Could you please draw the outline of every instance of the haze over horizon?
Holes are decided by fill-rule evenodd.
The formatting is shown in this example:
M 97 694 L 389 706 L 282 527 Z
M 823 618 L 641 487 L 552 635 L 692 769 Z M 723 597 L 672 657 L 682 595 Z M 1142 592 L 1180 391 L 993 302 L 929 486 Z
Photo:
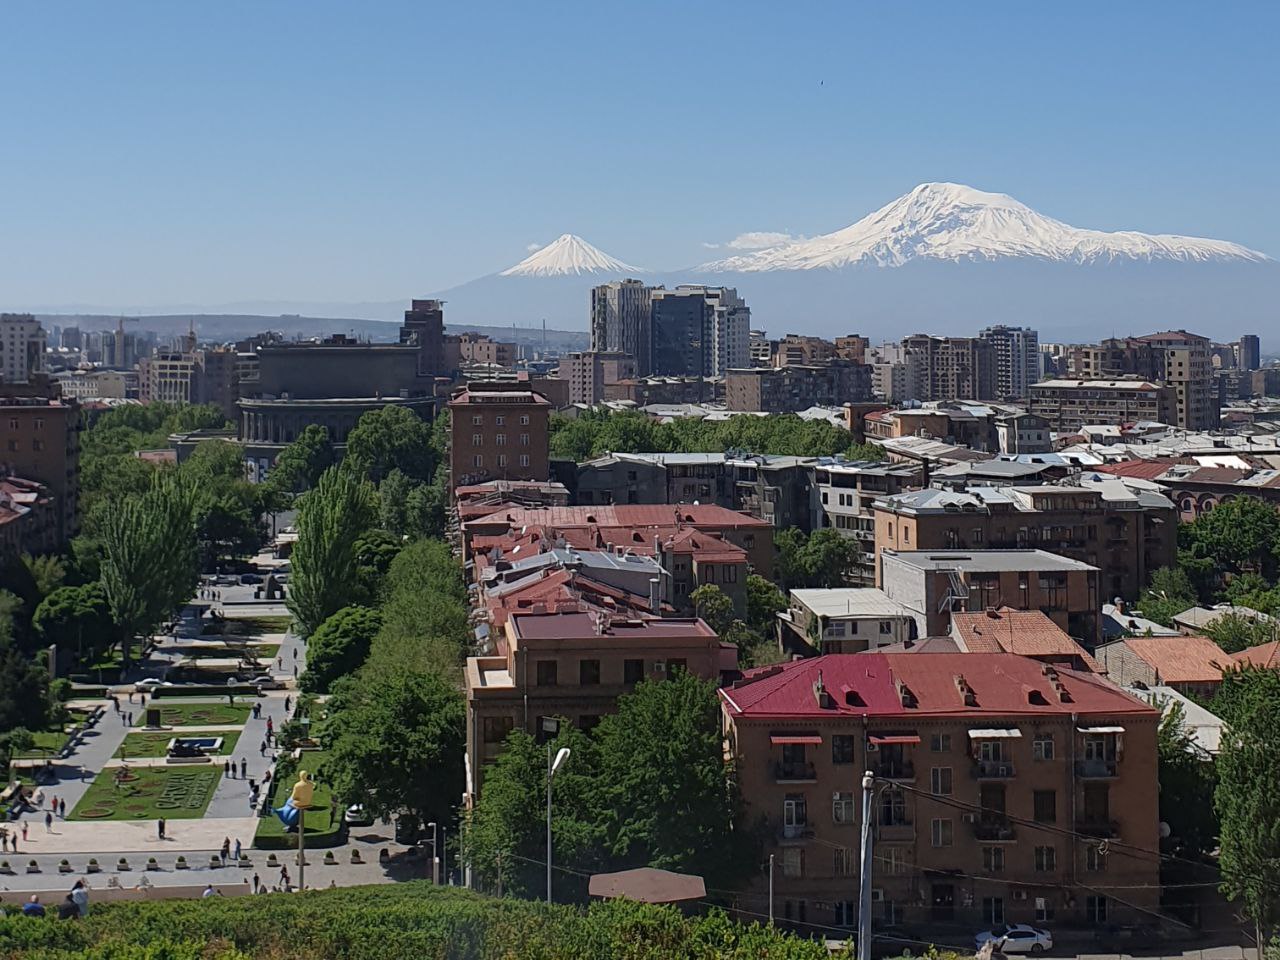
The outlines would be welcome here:
M 983 7 L 833 7 L 796 16 L 762 4 L 649 5 L 641 16 L 589 5 L 430 8 L 404 1 L 354 7 L 334 2 L 295 8 L 240 3 L 162 7 L 127 0 L 106 8 L 85 2 L 9 8 L 3 18 L 13 43 L 0 69 L 13 148 L 0 155 L 6 229 L 0 242 L 0 310 L 55 305 L 223 305 L 247 302 L 384 302 L 442 290 L 510 267 L 565 232 L 575 234 L 624 262 L 671 271 L 842 228 L 923 182 L 946 180 L 1010 195 L 1042 214 L 1081 227 L 1213 238 L 1279 256 L 1277 126 L 1261 121 L 1280 89 L 1269 46 L 1280 25 L 1280 9 L 1259 3 L 1216 10 L 1192 4 L 1108 8 L 1105 23 L 1074 10 L 994 4 Z

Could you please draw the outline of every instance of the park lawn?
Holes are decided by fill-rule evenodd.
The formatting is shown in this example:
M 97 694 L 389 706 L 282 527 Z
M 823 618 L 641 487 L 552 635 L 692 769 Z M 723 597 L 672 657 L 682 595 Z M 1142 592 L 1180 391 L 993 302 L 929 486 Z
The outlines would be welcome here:
M 154 700 L 148 705 L 160 708 L 162 725 L 169 727 L 198 727 L 206 725 L 219 725 L 242 724 L 247 720 L 251 709 L 247 703 L 228 704 L 224 701 L 209 701 L 203 702 Z M 135 726 L 141 727 L 146 725 L 146 709 L 135 712 Z
M 15 752 L 14 759 L 40 759 L 58 753 L 66 743 L 69 738 L 65 732 L 46 730 L 32 733 L 34 743 L 31 749 Z
M 292 616 L 253 616 L 251 617 L 230 617 L 225 621 L 229 626 L 228 632 L 233 635 L 246 636 L 287 633 L 293 624 Z
M 118 758 L 157 758 L 166 756 L 169 742 L 176 736 L 190 737 L 211 736 L 224 738 L 219 756 L 233 753 L 242 731 L 206 731 L 185 728 L 180 731 L 154 731 L 129 733 L 114 755 Z
M 214 793 L 222 771 L 211 766 L 184 765 L 169 767 L 132 767 L 129 772 L 132 779 L 117 788 L 112 780 L 118 768 L 109 766 L 101 772 L 67 818 L 74 821 L 168 819 L 193 819 L 202 817 Z
M 331 788 L 323 777 L 313 791 L 313 806 L 304 813 L 308 846 L 315 842 L 317 846 L 331 846 L 340 839 L 344 809 L 333 796 Z M 287 834 L 284 824 L 274 815 L 259 820 L 254 845 L 260 849 L 291 849 L 297 846 L 293 835 Z M 288 799 L 297 778 L 295 773 L 280 777 L 274 785 L 272 806 L 276 808 L 283 806 Z M 303 769 L 314 775 L 317 770 L 321 770 L 328 757 L 327 751 L 303 751 L 297 769 Z

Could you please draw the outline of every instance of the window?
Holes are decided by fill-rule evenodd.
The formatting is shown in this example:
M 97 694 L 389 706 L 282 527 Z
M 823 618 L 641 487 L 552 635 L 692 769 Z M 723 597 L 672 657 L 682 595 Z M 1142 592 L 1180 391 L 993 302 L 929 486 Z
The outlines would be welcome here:
M 835 824 L 851 824 L 855 822 L 855 800 L 852 792 L 837 792 L 833 794 L 832 807 L 832 819 Z
M 886 826 L 902 826 L 907 824 L 905 794 L 899 789 L 887 789 L 881 794 L 880 813 L 880 824 Z
M 472 435 L 472 446 L 483 446 L 483 434 L 477 433 Z
M 17 451 L 18 447 L 18 441 L 13 439 L 7 440 L 7 447 L 10 452 Z
M 986 923 L 993 925 L 999 925 L 1004 923 L 1004 903 L 1003 898 L 995 897 L 984 897 L 982 902 L 983 904 L 983 916 Z
M 495 418 L 495 425 L 500 426 L 505 426 L 505 415 L 496 415 Z
M 831 738 L 832 764 L 850 764 L 854 762 L 854 740 L 853 735 L 833 734 Z
M 1034 738 L 1032 744 L 1033 759 L 1039 761 L 1053 760 L 1055 755 L 1054 738 L 1052 734 L 1037 734 Z
M 473 456 L 473 468 L 483 468 L 483 456 L 478 454 Z
M 519 444 L 522 446 L 529 446 L 529 433 L 521 433 L 519 437 Z
M 903 539 L 905 543 L 910 543 L 910 534 L 911 530 L 910 527 L 904 524 L 902 527 L 902 531 Z
M 1005 761 L 1003 745 L 1001 740 L 985 739 L 978 742 L 978 759 L 984 763 L 1000 763 Z
M 499 454 L 497 457 L 497 466 L 500 468 L 505 468 L 507 465 L 507 456 L 504 454 Z
M 472 417 L 472 422 L 473 426 L 481 426 L 483 423 L 483 415 L 477 415 Z
M 883 636 L 892 635 L 892 622 L 883 620 L 879 622 L 879 633 Z
M 728 583 L 736 583 L 738 579 L 738 572 L 736 567 L 730 565 L 725 567 L 724 570 L 723 582 Z
M 600 682 L 600 661 L 597 659 L 582 659 L 579 664 L 580 668 L 580 685 L 598 685 Z
M 643 680 L 644 674 L 644 661 L 641 659 L 626 659 L 624 662 L 624 682 L 627 684 L 635 684 Z
M 843 900 L 834 902 L 835 923 L 837 926 L 850 927 L 856 925 L 856 909 L 854 901 L 850 900 Z
M 1086 915 L 1089 922 L 1095 924 L 1106 923 L 1108 912 L 1108 901 L 1105 896 L 1095 895 L 1091 895 L 1086 898 Z
M 931 821 L 931 843 L 933 847 L 950 847 L 953 843 L 953 821 L 948 818 L 936 818 Z
M 799 847 L 785 847 L 782 851 L 782 865 L 783 875 L 790 878 L 798 878 L 803 876 L 804 868 L 804 849 Z
M 43 440 L 37 439 L 32 440 L 32 447 L 34 451 L 39 451 L 43 450 L 45 445 Z
M 495 444 L 498 446 L 506 446 L 506 433 L 499 433 L 495 435 Z
M 1003 872 L 1005 868 L 1005 851 L 1003 847 L 983 847 L 983 866 L 984 870 L 990 873 Z
M 528 414 L 520 416 L 519 421 L 520 425 L 528 425 L 530 421 L 530 418 Z
M 886 846 L 877 855 L 881 862 L 885 864 L 885 872 L 891 876 L 903 875 L 909 872 L 911 868 L 907 856 L 909 851 L 893 846 Z
M 513 729 L 513 717 L 483 717 L 483 738 L 485 743 L 501 743 Z
M 951 734 L 933 734 L 930 738 L 930 751 L 936 753 L 946 753 L 951 751 Z
M 667 661 L 666 671 L 669 678 L 675 677 L 682 673 L 687 672 L 687 659 L 683 658 L 672 658 Z
M 536 683 L 540 686 L 553 686 L 557 685 L 558 679 L 558 662 L 554 660 L 544 660 L 536 662 Z
M 11 417 L 9 421 L 9 428 L 12 430 L 17 430 L 19 427 L 19 420 L 15 417 Z
M 1054 909 L 1051 902 L 1047 898 L 1039 897 L 1035 897 L 1035 920 L 1038 922 L 1048 922 L 1054 920 Z
M 1033 794 L 1033 817 L 1036 822 L 1043 823 L 1056 823 L 1056 791 L 1050 790 L 1035 790 Z
M 38 431 L 43 430 L 44 426 L 44 419 L 38 417 L 34 419 L 34 429 Z
M 519 455 L 519 465 L 522 467 L 528 467 L 530 462 L 529 455 Z
M 946 796 L 952 795 L 952 767 L 933 767 L 931 771 L 930 781 L 932 794 Z
M 833 851 L 833 877 L 848 877 L 852 875 L 852 854 L 850 849 L 846 847 L 836 847 Z
M 1106 855 L 1100 846 L 1090 844 L 1085 847 L 1085 870 L 1091 872 L 1102 872 L 1106 870 Z
M 1053 872 L 1056 868 L 1056 848 L 1052 846 L 1036 846 L 1034 849 L 1034 869 L 1038 872 Z

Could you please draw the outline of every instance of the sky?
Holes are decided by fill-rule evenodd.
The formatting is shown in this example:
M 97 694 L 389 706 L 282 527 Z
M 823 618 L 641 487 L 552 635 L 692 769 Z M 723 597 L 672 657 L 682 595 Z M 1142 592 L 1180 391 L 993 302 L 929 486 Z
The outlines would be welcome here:
M 1177 233 L 1233 240 L 1280 258 L 1280 59 L 1280 4 L 1179 2 L 895 3 L 661 2 L 433 3 L 416 0 L 197 2 L 60 0 L 0 4 L 0 130 L 0 310 L 67 305 L 225 304 L 251 300 L 384 301 L 426 295 L 512 265 L 534 245 L 572 231 L 625 262 L 655 269 L 688 267 L 753 234 L 813 235 L 845 226 L 924 181 L 949 180 L 1011 195 L 1041 212 L 1081 227 Z

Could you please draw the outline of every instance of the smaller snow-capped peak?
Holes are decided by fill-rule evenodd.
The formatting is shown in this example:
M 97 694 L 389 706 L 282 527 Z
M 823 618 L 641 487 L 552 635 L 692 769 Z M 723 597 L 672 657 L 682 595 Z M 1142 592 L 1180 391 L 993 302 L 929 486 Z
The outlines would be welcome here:
M 519 263 L 501 272 L 499 276 L 536 276 L 540 277 L 605 273 L 614 274 L 630 274 L 647 272 L 642 269 L 625 263 L 605 253 L 575 234 L 565 233 L 549 244 L 536 251 Z

